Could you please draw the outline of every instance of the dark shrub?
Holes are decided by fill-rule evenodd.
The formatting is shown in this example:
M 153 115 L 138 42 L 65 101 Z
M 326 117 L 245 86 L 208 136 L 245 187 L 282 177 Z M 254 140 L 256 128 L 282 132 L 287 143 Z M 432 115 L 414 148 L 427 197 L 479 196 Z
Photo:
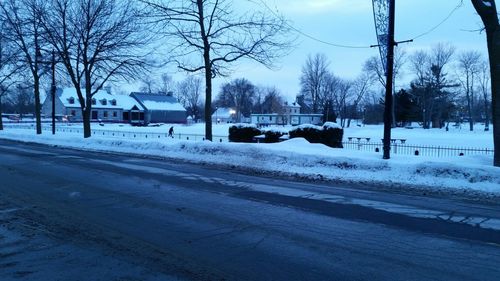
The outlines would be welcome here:
M 229 127 L 229 141 L 232 142 L 253 142 L 254 137 L 262 134 L 260 130 L 253 125 L 249 124 L 236 124 Z
M 280 137 L 284 135 L 284 133 L 280 131 L 273 130 L 269 130 L 265 132 L 265 137 L 264 142 L 267 143 L 276 143 L 280 141 Z
M 322 136 L 323 141 L 322 143 L 328 146 L 336 148 L 343 148 L 342 142 L 343 136 L 343 129 L 336 123 L 331 122 L 327 122 L 323 125 Z
M 313 143 L 322 143 L 322 127 L 306 124 L 304 125 L 300 125 L 292 129 L 289 133 L 290 139 L 300 137 L 305 138 L 308 142 Z

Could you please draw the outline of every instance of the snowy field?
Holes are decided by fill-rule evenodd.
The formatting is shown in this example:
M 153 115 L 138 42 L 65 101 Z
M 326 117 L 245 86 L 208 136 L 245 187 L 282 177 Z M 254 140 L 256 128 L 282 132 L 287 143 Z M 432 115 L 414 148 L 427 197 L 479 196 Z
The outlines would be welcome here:
M 462 124 L 460 129 L 450 126 L 449 132 L 444 129 L 424 129 L 416 127 L 412 129 L 404 128 L 396 128 L 392 129 L 392 138 L 397 139 L 404 139 L 406 144 L 410 145 L 433 146 L 487 149 L 493 149 L 493 140 L 492 131 L 485 132 L 483 124 L 476 124 L 473 132 L 469 131 L 468 124 Z M 200 136 L 196 139 L 201 139 L 205 133 L 205 129 L 204 122 L 190 125 L 168 124 L 160 124 L 147 127 L 136 127 L 125 124 L 104 124 L 104 126 L 93 124 L 92 129 L 98 131 L 107 131 L 163 134 L 167 134 L 170 127 L 173 126 L 176 137 L 186 138 L 181 136 Z M 370 142 L 380 142 L 383 137 L 383 125 L 375 125 L 357 126 L 355 124 L 349 128 L 344 128 L 344 141 L 348 141 L 349 136 L 354 141 L 361 137 L 363 142 L 366 138 L 370 138 Z M 218 138 L 223 138 L 226 142 L 228 134 L 228 130 L 231 124 L 213 124 L 213 130 L 214 140 Z M 58 128 L 65 129 L 82 129 L 82 124 L 57 124 Z M 25 127 L 34 125 L 20 124 L 6 124 L 6 126 L 20 126 Z M 45 129 L 50 129 L 50 123 L 43 123 Z M 278 127 L 287 130 L 293 127 Z
M 474 194 L 478 192 L 500 196 L 500 169 L 492 166 L 492 156 L 469 156 L 441 158 L 407 155 L 393 155 L 390 161 L 382 160 L 380 154 L 344 149 L 333 149 L 320 144 L 311 144 L 303 139 L 295 139 L 275 144 L 242 144 L 221 142 L 188 141 L 168 138 L 146 139 L 115 138 L 96 135 L 88 139 L 83 139 L 81 134 L 65 134 L 59 133 L 53 136 L 47 131 L 37 136 L 32 129 L 17 129 L 7 128 L 0 132 L 0 138 L 55 145 L 93 151 L 116 152 L 183 160 L 190 162 L 212 164 L 254 172 L 263 172 L 279 176 L 289 176 L 312 180 L 330 180 L 346 182 L 357 182 L 387 186 L 393 188 L 402 188 L 445 191 Z M 464 129 L 441 133 L 437 130 L 405 129 L 396 129 L 394 135 L 404 135 L 408 142 L 422 142 L 426 144 L 434 144 L 448 142 L 462 146 L 481 147 L 492 146 L 491 133 L 482 131 L 471 133 Z M 368 126 L 347 129 L 345 136 L 379 138 L 382 126 Z M 140 128 L 116 125 L 106 125 L 97 129 L 124 131 L 137 130 L 144 132 L 155 132 L 165 134 L 170 125 Z M 176 134 L 203 134 L 203 124 L 190 126 L 173 125 Z M 227 135 L 228 125 L 215 125 L 214 135 Z

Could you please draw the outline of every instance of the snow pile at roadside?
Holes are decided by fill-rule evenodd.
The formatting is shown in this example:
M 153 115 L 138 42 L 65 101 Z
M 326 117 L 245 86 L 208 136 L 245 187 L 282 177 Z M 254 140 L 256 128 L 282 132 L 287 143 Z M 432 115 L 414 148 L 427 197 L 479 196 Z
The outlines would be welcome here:
M 233 168 L 246 169 L 256 172 L 272 173 L 276 175 L 291 176 L 316 180 L 338 180 L 346 182 L 359 182 L 375 184 L 382 184 L 395 187 L 422 188 L 429 188 L 442 190 L 479 191 L 500 195 L 500 169 L 492 166 L 492 157 L 484 156 L 444 158 L 437 159 L 411 156 L 394 155 L 390 161 L 382 160 L 379 155 L 373 153 L 340 149 L 333 149 L 321 144 L 312 144 L 301 138 L 292 139 L 281 143 L 271 144 L 221 143 L 186 141 L 164 139 L 155 141 L 118 139 L 99 137 L 84 139 L 80 136 L 72 135 L 36 135 L 30 130 L 0 131 L 0 138 L 40 143 L 96 151 L 129 153 L 184 160 L 199 163 L 222 165 Z

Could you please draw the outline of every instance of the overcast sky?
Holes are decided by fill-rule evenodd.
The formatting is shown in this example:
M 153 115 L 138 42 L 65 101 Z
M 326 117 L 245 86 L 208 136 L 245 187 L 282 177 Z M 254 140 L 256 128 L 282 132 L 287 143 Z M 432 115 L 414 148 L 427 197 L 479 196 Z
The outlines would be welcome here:
M 469 0 L 464 0 L 460 8 L 455 8 L 463 1 L 459 0 L 396 0 L 396 40 L 400 41 L 414 38 L 428 31 L 436 26 L 441 22 L 455 9 L 450 18 L 433 31 L 417 39 L 412 43 L 402 45 L 398 48 L 405 48 L 408 53 L 420 49 L 427 49 L 440 42 L 448 42 L 454 45 L 458 51 L 474 49 L 486 54 L 486 41 L 484 33 L 477 32 L 481 26 L 480 19 Z M 312 37 L 335 44 L 366 47 L 377 43 L 376 39 L 371 0 L 265 0 L 266 4 L 273 9 L 277 9 L 281 13 L 289 20 L 295 28 Z M 364 61 L 371 56 L 378 56 L 378 48 L 339 48 L 313 40 L 304 36 L 299 35 L 296 46 L 289 55 L 281 59 L 277 64 L 281 67 L 277 70 L 269 70 L 255 63 L 244 61 L 239 63 L 233 67 L 235 71 L 231 77 L 225 78 L 216 78 L 214 86 L 214 94 L 218 94 L 221 84 L 235 78 L 243 77 L 248 79 L 256 85 L 269 86 L 275 86 L 289 99 L 293 100 L 299 90 L 299 79 L 301 72 L 301 68 L 309 54 L 323 53 L 329 58 L 331 69 L 336 75 L 346 78 L 355 78 L 360 72 Z M 175 74 L 176 79 L 183 78 Z

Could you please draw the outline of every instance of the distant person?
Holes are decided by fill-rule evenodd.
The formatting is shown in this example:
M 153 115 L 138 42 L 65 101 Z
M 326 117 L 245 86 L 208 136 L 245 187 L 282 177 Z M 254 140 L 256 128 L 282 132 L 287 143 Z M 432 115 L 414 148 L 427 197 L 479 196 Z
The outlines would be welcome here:
M 173 139 L 174 130 L 173 126 L 171 126 L 168 132 L 168 137 L 172 137 Z

